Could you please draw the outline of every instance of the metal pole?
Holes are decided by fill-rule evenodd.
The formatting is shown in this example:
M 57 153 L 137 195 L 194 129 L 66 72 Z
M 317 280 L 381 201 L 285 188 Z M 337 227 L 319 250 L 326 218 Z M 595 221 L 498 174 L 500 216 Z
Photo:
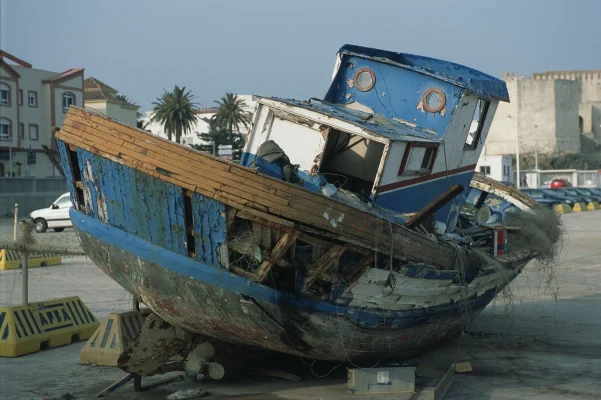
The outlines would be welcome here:
M 516 74 L 515 79 L 515 86 L 516 84 L 515 94 L 516 114 L 515 112 L 516 128 L 516 165 L 517 179 L 516 186 L 518 190 L 521 188 L 520 163 L 519 150 L 519 123 L 518 119 L 519 107 L 518 100 L 519 102 L 519 90 L 518 86 L 519 82 Z
M 28 304 L 28 253 L 29 252 L 25 251 L 22 254 L 23 259 L 22 262 L 22 302 L 25 306 L 26 305 Z
M 17 239 L 17 234 L 18 216 L 18 203 L 15 203 L 14 210 L 14 225 L 13 240 L 16 241 Z

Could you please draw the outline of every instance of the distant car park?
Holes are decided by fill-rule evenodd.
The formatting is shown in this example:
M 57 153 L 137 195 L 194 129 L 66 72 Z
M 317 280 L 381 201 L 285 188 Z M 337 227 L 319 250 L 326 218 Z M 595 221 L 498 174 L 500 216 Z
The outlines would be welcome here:
M 521 193 L 522 192 L 533 199 L 538 203 L 543 206 L 553 209 L 562 204 L 566 204 L 572 206 L 580 200 L 575 199 L 571 196 L 567 196 L 556 193 L 550 189 L 521 189 Z

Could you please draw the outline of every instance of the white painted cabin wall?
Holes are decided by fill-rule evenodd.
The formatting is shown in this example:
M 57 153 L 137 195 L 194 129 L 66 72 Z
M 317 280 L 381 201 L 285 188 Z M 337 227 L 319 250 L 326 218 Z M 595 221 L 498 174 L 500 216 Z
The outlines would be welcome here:
M 316 158 L 322 151 L 325 145 L 325 140 L 320 131 L 275 117 L 270 130 L 269 139 L 275 141 L 284 151 L 289 158 L 292 164 L 299 164 L 301 170 L 310 171 Z
M 401 177 L 398 176 L 399 170 L 406 146 L 406 142 L 392 142 L 388 154 L 383 171 L 381 179 L 379 184 L 380 186 L 399 181 Z
M 298 164 L 301 170 L 310 171 L 314 163 L 316 157 L 322 152 L 325 145 L 325 140 L 320 131 L 273 116 L 268 107 L 260 105 L 258 109 L 258 114 L 256 122 L 252 129 L 251 134 L 246 149 L 246 153 L 256 154 L 261 144 L 271 139 L 279 145 L 289 158 L 292 164 Z

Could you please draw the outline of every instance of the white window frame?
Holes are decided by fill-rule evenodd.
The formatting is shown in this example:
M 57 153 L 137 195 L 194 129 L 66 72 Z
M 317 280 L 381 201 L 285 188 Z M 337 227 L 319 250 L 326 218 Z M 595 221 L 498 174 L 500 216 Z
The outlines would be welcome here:
M 4 83 L 0 83 L 0 105 L 9 106 L 11 105 L 11 89 L 9 85 Z M 6 99 L 3 99 L 2 96 L 3 93 L 6 93 Z
M 39 126 L 36 124 L 29 124 L 29 140 L 35 141 L 39 140 Z M 36 137 L 34 138 L 32 138 L 32 128 L 35 128 Z
M 69 92 L 66 92 L 62 94 L 62 103 L 63 113 L 67 113 L 70 105 L 75 104 L 75 96 L 73 93 Z M 66 99 L 70 99 L 71 101 L 70 103 L 65 106 L 65 103 Z
M 12 134 L 11 136 L 12 123 L 7 119 L 0 119 L 0 140 L 3 141 L 7 141 L 11 140 Z M 6 128 L 6 137 L 3 131 L 5 130 Z
M 37 92 L 33 91 L 29 91 L 28 94 L 28 106 L 31 107 L 37 107 L 38 105 L 38 99 Z M 31 99 L 32 100 L 33 98 L 34 102 L 32 103 Z

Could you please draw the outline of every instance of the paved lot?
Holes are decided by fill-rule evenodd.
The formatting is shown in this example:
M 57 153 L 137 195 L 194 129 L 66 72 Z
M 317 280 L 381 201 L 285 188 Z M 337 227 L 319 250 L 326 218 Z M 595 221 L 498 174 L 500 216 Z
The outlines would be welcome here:
M 543 278 L 530 265 L 511 286 L 512 301 L 500 299 L 486 309 L 471 327 L 471 333 L 411 360 L 417 364 L 419 376 L 441 374 L 452 361 L 471 360 L 474 366 L 474 373 L 458 376 L 446 399 L 601 399 L 601 241 L 601 211 L 569 214 L 563 217 L 568 233 L 556 278 L 549 283 L 540 282 Z M 83 342 L 14 359 L 0 359 L 0 399 L 35 399 L 71 393 L 82 399 L 92 399 L 98 391 L 125 375 L 118 369 L 78 365 L 78 358 Z M 30 278 L 31 301 L 78 294 L 101 320 L 110 312 L 130 307 L 130 296 L 97 269 L 84 257 L 68 259 L 63 265 L 32 270 Z M 344 395 L 345 370 L 341 367 L 326 378 L 317 378 L 299 359 L 291 359 L 283 367 L 308 377 L 304 382 L 294 384 L 273 379 L 249 379 L 228 383 L 203 383 L 213 394 L 206 399 L 335 399 L 355 397 Z M 198 385 L 189 381 L 163 386 L 145 393 L 135 393 L 130 385 L 108 398 L 115 399 L 161 399 L 173 391 Z M 0 271 L 0 304 L 20 303 L 20 271 Z M 76 247 L 77 241 L 72 231 L 38 235 L 39 241 Z M 0 220 L 0 239 L 12 236 L 10 221 Z M 314 373 L 327 372 L 328 365 L 316 364 Z

